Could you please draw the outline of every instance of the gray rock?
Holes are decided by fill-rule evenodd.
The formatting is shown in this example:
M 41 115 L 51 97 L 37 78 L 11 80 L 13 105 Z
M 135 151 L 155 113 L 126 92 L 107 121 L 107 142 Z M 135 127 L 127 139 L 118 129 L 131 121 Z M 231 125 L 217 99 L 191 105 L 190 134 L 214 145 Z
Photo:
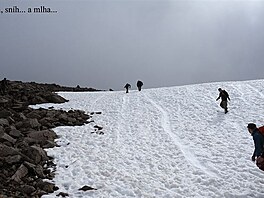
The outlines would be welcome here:
M 23 113 L 19 113 L 19 118 L 22 120 L 26 120 L 27 118 Z
M 23 127 L 23 123 L 24 122 L 20 121 L 15 123 L 15 127 L 18 129 L 21 129 Z
M 68 120 L 69 122 L 74 123 L 77 121 L 75 118 L 69 117 Z
M 27 134 L 27 137 L 31 137 L 30 138 L 45 142 L 45 141 L 49 140 L 53 140 L 57 138 L 57 136 L 55 132 L 51 130 L 45 130 L 41 131 L 33 131 Z
M 0 121 L 0 126 L 4 126 L 3 127 L 9 126 L 9 123 L 7 119 L 1 118 Z
M 0 131 L 0 141 L 3 140 L 5 140 L 13 144 L 15 144 L 16 140 L 16 139 L 13 138 L 9 135 L 5 133 L 1 133 Z
M 7 99 L 0 98 L 0 106 L 6 106 L 9 102 L 9 100 Z
M 11 117 L 9 116 L 7 119 L 9 123 L 10 124 L 14 124 L 15 122 L 15 120 Z
M 44 181 L 40 180 L 42 181 L 40 181 L 36 184 L 36 188 L 37 187 L 44 191 L 48 193 L 50 193 L 54 192 L 55 185 L 51 183 Z
M 43 171 L 43 167 L 40 165 L 36 165 L 28 162 L 24 162 L 24 164 L 28 169 L 30 171 L 34 173 L 39 177 L 41 178 L 45 178 Z
M 40 120 L 38 119 L 41 119 L 42 116 L 38 113 L 34 111 L 33 111 L 27 114 L 28 119 L 29 118 L 36 119 Z
M 49 101 L 47 102 L 54 103 L 62 103 L 67 102 L 69 101 L 60 96 L 56 94 L 49 94 L 51 95 L 47 95 L 45 98 Z
M 23 123 L 23 127 L 26 128 L 39 129 L 41 125 L 38 121 L 38 120 L 34 118 L 32 119 L 31 117 L 30 119 L 26 119 Z
M 5 110 L 1 110 L 0 113 L 0 118 L 7 118 L 13 114 L 9 111 L 4 109 Z
M 22 185 L 20 189 L 20 191 L 28 195 L 30 195 L 37 190 L 32 186 L 28 185 Z
M 2 143 L 0 143 L 0 158 L 3 157 L 18 155 L 19 155 L 23 158 L 22 159 L 32 163 L 34 162 L 28 157 L 22 153 L 20 152 L 16 149 L 12 147 L 6 145 Z
M 91 190 L 98 190 L 89 186 L 86 185 L 81 188 L 77 190 L 81 190 L 84 191 Z
M 102 130 L 103 128 L 103 127 L 96 125 L 93 127 L 98 130 Z
M 25 177 L 28 173 L 28 169 L 22 164 L 18 169 L 15 174 L 11 177 L 11 179 L 19 183 L 21 180 L 21 178 Z
M 23 135 L 19 130 L 15 129 L 11 129 L 11 132 L 10 130 L 9 135 L 15 138 L 18 138 L 23 136 Z
M 9 155 L 13 156 L 18 154 L 18 151 L 15 149 L 11 147 L 9 147 L 1 143 L 0 144 L 0 157 L 2 157 L 11 156 Z
M 68 117 L 66 113 L 63 113 L 58 116 L 58 117 L 60 121 L 68 121 Z
M 35 172 L 38 177 L 41 178 L 45 178 L 43 167 L 41 165 L 37 165 L 35 168 Z
M 6 163 L 10 164 L 13 165 L 11 164 L 16 164 L 20 162 L 21 162 L 22 158 L 20 155 L 15 155 L 13 156 L 9 156 L 5 157 L 5 159 Z
M 46 151 L 45 151 L 41 148 L 38 146 L 33 145 L 35 146 L 30 146 L 26 152 L 25 154 L 31 159 L 34 161 L 34 164 L 37 164 L 42 161 L 47 161 L 49 159 L 47 155 Z
M 33 138 L 27 137 L 26 136 L 23 140 L 26 144 L 27 145 L 40 144 L 41 144 L 41 141 L 38 140 Z
M 60 193 L 56 195 L 56 196 L 60 197 L 58 196 L 67 197 L 70 195 L 68 193 L 60 192 Z
M 48 141 L 44 141 L 46 142 L 41 146 L 44 148 L 52 148 L 58 146 L 54 141 L 46 140 Z

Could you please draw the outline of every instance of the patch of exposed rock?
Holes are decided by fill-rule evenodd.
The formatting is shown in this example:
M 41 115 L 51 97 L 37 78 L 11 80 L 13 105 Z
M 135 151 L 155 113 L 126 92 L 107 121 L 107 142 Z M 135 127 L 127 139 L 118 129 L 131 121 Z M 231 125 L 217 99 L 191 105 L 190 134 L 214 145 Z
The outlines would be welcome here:
M 45 148 L 50 148 L 57 146 L 54 140 L 58 137 L 52 128 L 59 126 L 72 126 L 85 124 L 90 117 L 84 111 L 76 110 L 67 111 L 50 109 L 32 109 L 27 105 L 45 103 L 62 103 L 68 101 L 63 98 L 49 90 L 49 86 L 35 83 L 25 83 L 14 81 L 8 81 L 8 86 L 6 92 L 0 96 L 0 184 L 0 197 L 3 198 L 24 198 L 38 198 L 45 194 L 51 193 L 58 189 L 55 185 L 43 179 L 54 179 L 54 172 L 51 171 L 55 166 L 52 158 L 47 155 Z

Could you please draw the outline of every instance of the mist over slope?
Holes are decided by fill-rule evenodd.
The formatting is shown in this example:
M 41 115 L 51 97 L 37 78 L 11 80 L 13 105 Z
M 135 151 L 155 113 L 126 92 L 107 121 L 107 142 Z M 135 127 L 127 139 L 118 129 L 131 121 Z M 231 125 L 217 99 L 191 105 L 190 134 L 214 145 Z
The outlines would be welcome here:
M 61 127 L 54 129 L 61 138 L 57 140 L 60 147 L 49 149 L 48 154 L 54 156 L 57 167 L 57 173 L 54 181 L 61 191 L 69 193 L 70 197 L 223 197 L 264 197 L 263 180 L 263 173 L 251 160 L 253 149 L 253 141 L 246 127 L 248 122 L 253 122 L 258 125 L 264 125 L 264 80 L 256 80 L 252 81 L 208 83 L 202 84 L 152 89 L 144 89 L 140 92 L 132 90 L 127 94 L 123 91 L 114 92 L 68 93 L 59 93 L 70 102 L 58 105 L 51 104 L 37 105 L 46 108 L 50 106 L 67 110 L 72 109 L 81 109 L 87 112 L 102 112 L 102 114 L 93 114 L 93 122 L 87 125 L 79 127 Z M 224 89 L 230 94 L 229 112 L 224 115 L 224 110 L 219 107 L 220 101 L 216 101 L 219 86 Z M 84 192 L 78 189 L 85 185 L 91 186 L 98 189 Z M 95 125 L 103 127 L 103 134 L 93 133 Z M 42 197 L 54 197 L 56 193 Z

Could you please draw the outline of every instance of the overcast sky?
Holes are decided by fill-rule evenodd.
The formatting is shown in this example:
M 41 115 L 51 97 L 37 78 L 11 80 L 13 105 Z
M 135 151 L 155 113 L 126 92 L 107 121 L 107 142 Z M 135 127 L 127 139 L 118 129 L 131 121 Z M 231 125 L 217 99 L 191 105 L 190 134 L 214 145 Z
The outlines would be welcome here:
M 121 90 L 127 81 L 135 88 L 136 81 L 140 79 L 145 83 L 143 88 L 172 86 L 217 81 L 264 79 L 264 1 L 248 0 L 241 1 L 235 0 L 170 0 L 96 0 L 80 1 L 76 0 L 30 1 L 20 1 L 0 0 L 0 10 L 5 12 L 5 8 L 15 6 L 25 11 L 29 8 L 43 5 L 59 12 L 51 14 L 28 13 L 0 13 L 0 60 L 1 78 L 5 77 L 11 80 L 31 81 L 53 83 L 70 86 L 92 87 L 100 89 L 108 89 Z

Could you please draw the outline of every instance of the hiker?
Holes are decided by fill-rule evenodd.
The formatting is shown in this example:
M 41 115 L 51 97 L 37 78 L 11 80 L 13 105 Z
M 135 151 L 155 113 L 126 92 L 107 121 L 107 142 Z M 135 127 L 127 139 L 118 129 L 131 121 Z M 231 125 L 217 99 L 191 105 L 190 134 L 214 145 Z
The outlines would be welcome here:
M 216 100 L 216 101 L 220 99 L 221 97 L 221 101 L 220 105 L 224 110 L 225 108 L 225 115 L 228 111 L 227 104 L 227 99 L 230 101 L 229 95 L 226 91 L 221 89 L 221 88 L 218 89 L 219 93 L 219 96 Z
M 143 86 L 143 82 L 139 80 L 137 82 L 138 91 L 141 91 L 141 87 Z
M 128 93 L 128 89 L 131 88 L 131 85 L 128 83 L 123 87 L 126 88 L 126 93 Z
M 249 123 L 247 127 L 249 132 L 252 136 L 254 141 L 254 145 L 255 147 L 252 157 L 251 156 L 252 161 L 254 161 L 263 154 L 264 154 L 263 152 L 264 148 L 263 149 L 264 143 L 264 138 L 262 134 L 260 133 L 258 129 L 254 123 Z
M 6 93 L 7 87 L 7 81 L 5 77 L 1 82 L 0 89 L 1 94 L 5 95 L 4 94 Z

